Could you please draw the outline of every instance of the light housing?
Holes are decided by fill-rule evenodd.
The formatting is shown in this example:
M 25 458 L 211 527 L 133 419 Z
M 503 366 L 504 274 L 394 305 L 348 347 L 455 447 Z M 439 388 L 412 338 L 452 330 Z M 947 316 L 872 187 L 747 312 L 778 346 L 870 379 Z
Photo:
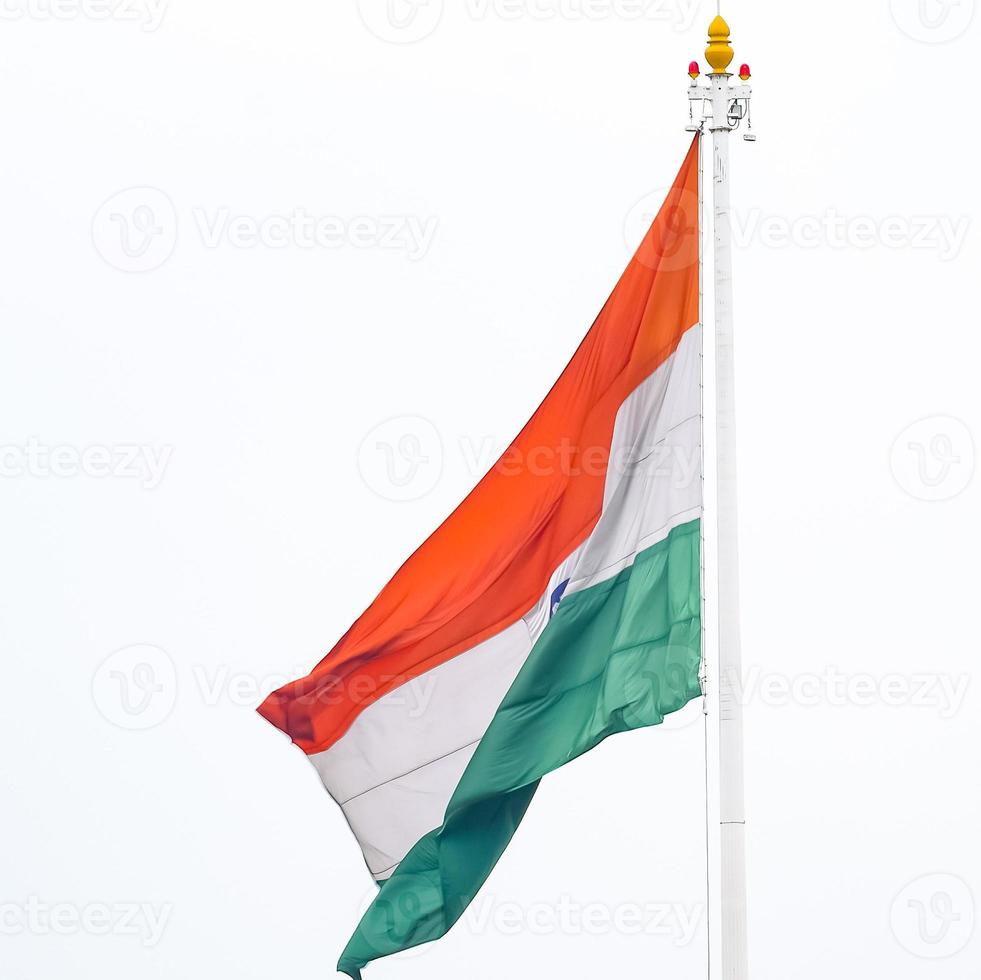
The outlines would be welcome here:
M 689 70 L 688 72 L 691 79 L 694 80 L 698 78 L 700 74 L 700 70 L 699 65 L 697 61 L 692 61 L 689 65 Z
M 742 81 L 746 81 L 750 79 L 751 75 L 750 68 L 748 64 L 742 64 L 739 70 L 739 76 Z

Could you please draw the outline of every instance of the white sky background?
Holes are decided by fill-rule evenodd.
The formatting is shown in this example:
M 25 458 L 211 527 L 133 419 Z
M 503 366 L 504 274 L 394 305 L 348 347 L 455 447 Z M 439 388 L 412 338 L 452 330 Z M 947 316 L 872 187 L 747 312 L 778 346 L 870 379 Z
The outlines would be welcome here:
M 4 0 L 0 40 L 0 303 L 4 346 L 0 367 L 0 643 L 3 649 L 0 889 L 0 973 L 16 980 L 328 976 L 372 888 L 352 836 L 302 756 L 251 711 L 262 690 L 313 665 L 470 487 L 534 409 L 601 306 L 643 230 L 638 217 L 671 181 L 687 148 L 687 62 L 701 56 L 714 4 L 663 0 L 638 19 L 630 0 L 429 0 L 399 29 L 382 1 L 173 0 L 162 7 L 133 0 Z M 753 64 L 757 144 L 733 143 L 744 656 L 746 666 L 751 956 L 753 978 L 978 980 L 981 955 L 972 892 L 981 900 L 978 638 L 979 481 L 971 481 L 981 416 L 976 151 L 967 73 L 980 41 L 973 0 L 799 3 L 728 2 L 738 60 Z M 467 919 L 439 944 L 370 971 L 383 978 L 613 977 L 689 980 L 705 976 L 701 728 L 693 723 L 619 737 L 545 782 L 521 830 Z M 331 241 L 316 243 L 274 219 L 295 214 L 333 220 Z M 393 452 L 395 483 L 377 445 Z

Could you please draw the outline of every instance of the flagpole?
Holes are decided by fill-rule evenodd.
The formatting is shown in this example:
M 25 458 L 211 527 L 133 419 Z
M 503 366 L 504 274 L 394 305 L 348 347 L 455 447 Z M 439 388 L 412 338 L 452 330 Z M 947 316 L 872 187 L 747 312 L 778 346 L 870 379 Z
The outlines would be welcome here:
M 707 85 L 698 83 L 697 63 L 691 65 L 690 101 L 709 105 L 708 125 L 713 143 L 713 210 L 716 397 L 717 605 L 718 660 L 715 675 L 718 685 L 718 801 L 720 826 L 718 895 L 721 939 L 720 961 L 722 980 L 748 980 L 743 733 L 739 593 L 734 354 L 730 201 L 729 135 L 748 114 L 750 87 L 746 84 L 731 86 L 728 69 L 733 59 L 729 26 L 720 15 L 711 23 L 706 58 L 712 69 Z M 739 73 L 743 83 L 750 77 L 746 65 Z M 756 140 L 750 128 L 743 138 Z

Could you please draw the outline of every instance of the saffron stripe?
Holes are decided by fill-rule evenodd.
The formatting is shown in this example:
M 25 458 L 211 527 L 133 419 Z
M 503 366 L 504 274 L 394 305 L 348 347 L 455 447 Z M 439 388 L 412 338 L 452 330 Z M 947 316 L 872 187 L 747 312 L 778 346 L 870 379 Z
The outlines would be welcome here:
M 581 466 L 585 454 L 610 448 L 617 413 L 632 392 L 674 353 L 687 327 L 698 319 L 697 142 L 693 144 L 663 208 L 580 347 L 536 413 L 498 463 L 443 525 L 411 556 L 368 609 L 309 675 L 272 693 L 258 710 L 308 754 L 321 753 L 339 740 L 363 710 L 389 692 L 517 623 L 539 601 L 556 567 L 586 541 L 601 516 L 608 477 L 604 466 Z M 570 445 L 575 450 L 575 474 L 558 467 L 546 474 L 524 464 L 532 451 L 544 451 L 559 459 Z

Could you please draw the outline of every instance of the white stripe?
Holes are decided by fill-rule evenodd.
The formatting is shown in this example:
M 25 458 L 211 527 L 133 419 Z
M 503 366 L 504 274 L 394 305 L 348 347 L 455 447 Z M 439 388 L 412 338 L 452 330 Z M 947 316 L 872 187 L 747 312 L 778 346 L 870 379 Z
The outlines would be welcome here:
M 605 580 L 632 564 L 636 554 L 664 539 L 672 528 L 699 517 L 702 503 L 700 358 L 701 354 L 701 330 L 697 325 L 686 332 L 673 356 L 626 400 L 617 417 L 602 516 L 586 544 L 566 593 L 572 593 Z
M 370 870 L 377 878 L 389 873 L 421 836 L 441 823 L 449 797 L 485 730 L 531 649 L 532 639 L 524 620 L 520 620 L 502 632 L 393 691 L 363 710 L 343 737 L 326 751 L 309 756 L 331 795 L 340 804 L 362 848 Z
M 446 806 L 483 734 L 552 613 L 551 598 L 556 588 L 568 579 L 565 595 L 610 578 L 632 563 L 637 553 L 664 539 L 672 528 L 698 517 L 701 509 L 700 386 L 701 330 L 697 325 L 686 332 L 674 354 L 629 396 L 617 413 L 601 518 L 589 539 L 555 570 L 541 599 L 524 618 L 488 640 L 398 688 L 364 709 L 341 739 L 325 751 L 309 757 L 332 796 L 341 805 L 374 877 L 386 879 L 416 841 L 442 823 Z

